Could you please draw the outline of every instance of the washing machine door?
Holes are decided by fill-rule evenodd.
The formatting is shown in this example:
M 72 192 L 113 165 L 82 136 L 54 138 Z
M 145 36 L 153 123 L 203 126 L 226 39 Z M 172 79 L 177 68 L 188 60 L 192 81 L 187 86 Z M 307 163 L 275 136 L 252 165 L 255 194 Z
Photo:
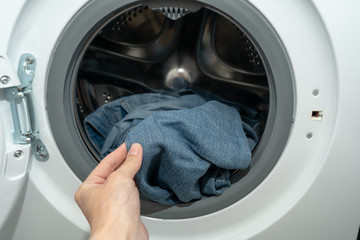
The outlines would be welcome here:
M 26 175 L 29 158 L 29 151 L 30 147 L 28 144 L 18 145 L 14 144 L 11 131 L 14 131 L 10 107 L 9 103 L 6 99 L 6 93 L 9 89 L 20 85 L 20 82 L 6 54 L 6 48 L 11 32 L 12 27 L 16 19 L 15 9 L 20 9 L 22 4 L 20 1 L 14 1 L 10 10 L 3 12 L 4 16 L 7 21 L 0 21 L 1 38 L 0 45 L 0 197 L 0 204 L 1 208 L 0 221 L 0 239 L 10 239 L 9 233 L 14 225 L 13 223 L 16 219 L 16 215 L 18 215 L 21 208 L 21 200 L 24 194 L 24 188 L 26 184 Z M 0 9 L 5 9 L 5 2 L 0 2 Z
M 32 134 L 31 119 L 30 121 L 29 109 L 27 105 L 29 102 L 31 93 L 30 89 L 23 88 L 21 82 L 13 69 L 8 58 L 4 55 L 0 55 L 0 147 L 0 185 L 1 193 L 0 204 L 2 211 L 0 218 L 0 236 L 4 236 L 7 240 L 5 233 L 10 232 L 8 228 L 13 226 L 12 222 L 16 217 L 21 208 L 22 200 L 24 196 L 27 179 L 27 168 L 28 170 L 31 148 L 31 141 L 35 139 L 36 131 Z M 19 67 L 19 73 L 23 80 L 27 81 L 29 87 L 33 75 L 33 66 L 35 66 L 35 62 L 32 62 L 32 67 L 26 64 Z

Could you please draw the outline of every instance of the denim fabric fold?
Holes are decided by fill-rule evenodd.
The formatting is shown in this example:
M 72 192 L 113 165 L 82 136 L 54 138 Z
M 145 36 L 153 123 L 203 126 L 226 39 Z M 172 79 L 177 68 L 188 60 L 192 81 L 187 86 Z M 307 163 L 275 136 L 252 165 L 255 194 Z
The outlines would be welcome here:
M 235 109 L 217 101 L 206 101 L 197 95 L 185 95 L 178 98 L 164 95 L 151 93 L 135 95 L 121 98 L 101 107 L 85 119 L 85 129 L 88 137 L 102 158 L 125 142 L 128 149 L 135 142 L 140 143 L 143 147 L 144 152 L 143 163 L 135 179 L 141 193 L 148 198 L 159 203 L 167 205 L 189 202 L 207 196 L 218 195 L 231 186 L 230 177 L 230 170 L 245 169 L 249 166 L 251 158 L 251 149 L 249 144 L 254 145 L 257 141 L 256 132 L 241 120 L 239 112 Z M 248 138 L 244 132 L 244 128 L 249 128 Z

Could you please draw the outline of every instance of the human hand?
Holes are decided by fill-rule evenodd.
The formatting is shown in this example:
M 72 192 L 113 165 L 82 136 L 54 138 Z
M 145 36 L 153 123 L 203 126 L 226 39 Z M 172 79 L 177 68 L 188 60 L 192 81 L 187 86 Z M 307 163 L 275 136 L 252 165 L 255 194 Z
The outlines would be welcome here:
M 122 145 L 103 159 L 95 169 L 90 174 L 77 191 L 75 195 L 75 199 L 80 208 L 89 222 L 91 230 L 90 240 L 95 240 L 130 239 L 139 240 L 148 239 L 148 233 L 144 225 L 140 219 L 140 206 L 139 193 L 133 178 L 140 168 L 142 162 L 143 152 L 142 148 L 140 144 L 135 143 L 131 147 L 128 154 L 125 144 Z

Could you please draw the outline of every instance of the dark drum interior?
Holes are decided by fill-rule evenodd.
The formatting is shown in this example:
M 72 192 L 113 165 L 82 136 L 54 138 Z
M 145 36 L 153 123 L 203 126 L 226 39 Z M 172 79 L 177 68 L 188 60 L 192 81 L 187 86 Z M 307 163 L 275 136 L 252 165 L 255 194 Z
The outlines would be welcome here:
M 253 127 L 260 138 L 264 131 L 269 109 L 269 92 L 268 75 L 266 69 L 265 58 L 250 35 L 238 24 L 223 14 L 205 7 L 195 12 L 182 8 L 167 8 L 151 9 L 144 5 L 139 5 L 122 11 L 98 29 L 97 33 L 83 50 L 83 54 L 75 80 L 76 96 L 75 116 L 79 130 L 86 145 L 95 158 L 100 161 L 98 154 L 91 145 L 84 132 L 83 119 L 102 105 L 121 97 L 133 94 L 148 93 L 160 93 L 175 96 L 190 93 L 196 93 L 208 100 L 215 99 L 238 109 L 244 121 Z M 236 180 L 242 175 L 246 174 L 246 171 L 234 171 L 233 176 L 237 174 Z M 256 114 L 257 121 L 250 120 Z

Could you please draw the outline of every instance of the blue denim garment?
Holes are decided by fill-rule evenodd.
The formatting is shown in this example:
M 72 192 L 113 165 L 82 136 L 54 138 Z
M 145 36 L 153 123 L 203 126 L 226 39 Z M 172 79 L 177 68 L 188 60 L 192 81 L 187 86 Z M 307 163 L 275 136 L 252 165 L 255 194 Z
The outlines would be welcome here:
M 188 109 L 205 103 L 207 101 L 196 95 L 185 95 L 180 97 L 176 97 L 155 93 L 145 93 L 120 98 L 100 107 L 93 113 L 86 117 L 84 121 L 85 131 L 89 139 L 93 146 L 97 151 L 101 158 L 105 157 L 109 153 L 109 149 L 112 142 L 122 143 L 128 132 L 141 121 L 153 113 L 158 111 L 175 110 Z
M 207 102 L 197 95 L 187 95 L 177 98 L 156 94 L 142 94 L 122 98 L 100 108 L 85 120 L 85 126 L 89 137 L 101 152 L 102 157 L 114 150 L 125 140 L 128 150 L 133 142 L 138 142 L 143 146 L 144 152 L 143 164 L 135 179 L 142 194 L 152 200 L 166 205 L 192 201 L 206 196 L 219 195 L 231 185 L 229 178 L 230 174 L 229 170 L 236 169 L 245 169 L 249 166 L 251 155 L 248 140 L 243 130 L 240 115 L 235 109 L 215 101 Z M 112 116 L 116 118 L 109 121 Z M 258 140 L 249 139 L 254 142 Z

